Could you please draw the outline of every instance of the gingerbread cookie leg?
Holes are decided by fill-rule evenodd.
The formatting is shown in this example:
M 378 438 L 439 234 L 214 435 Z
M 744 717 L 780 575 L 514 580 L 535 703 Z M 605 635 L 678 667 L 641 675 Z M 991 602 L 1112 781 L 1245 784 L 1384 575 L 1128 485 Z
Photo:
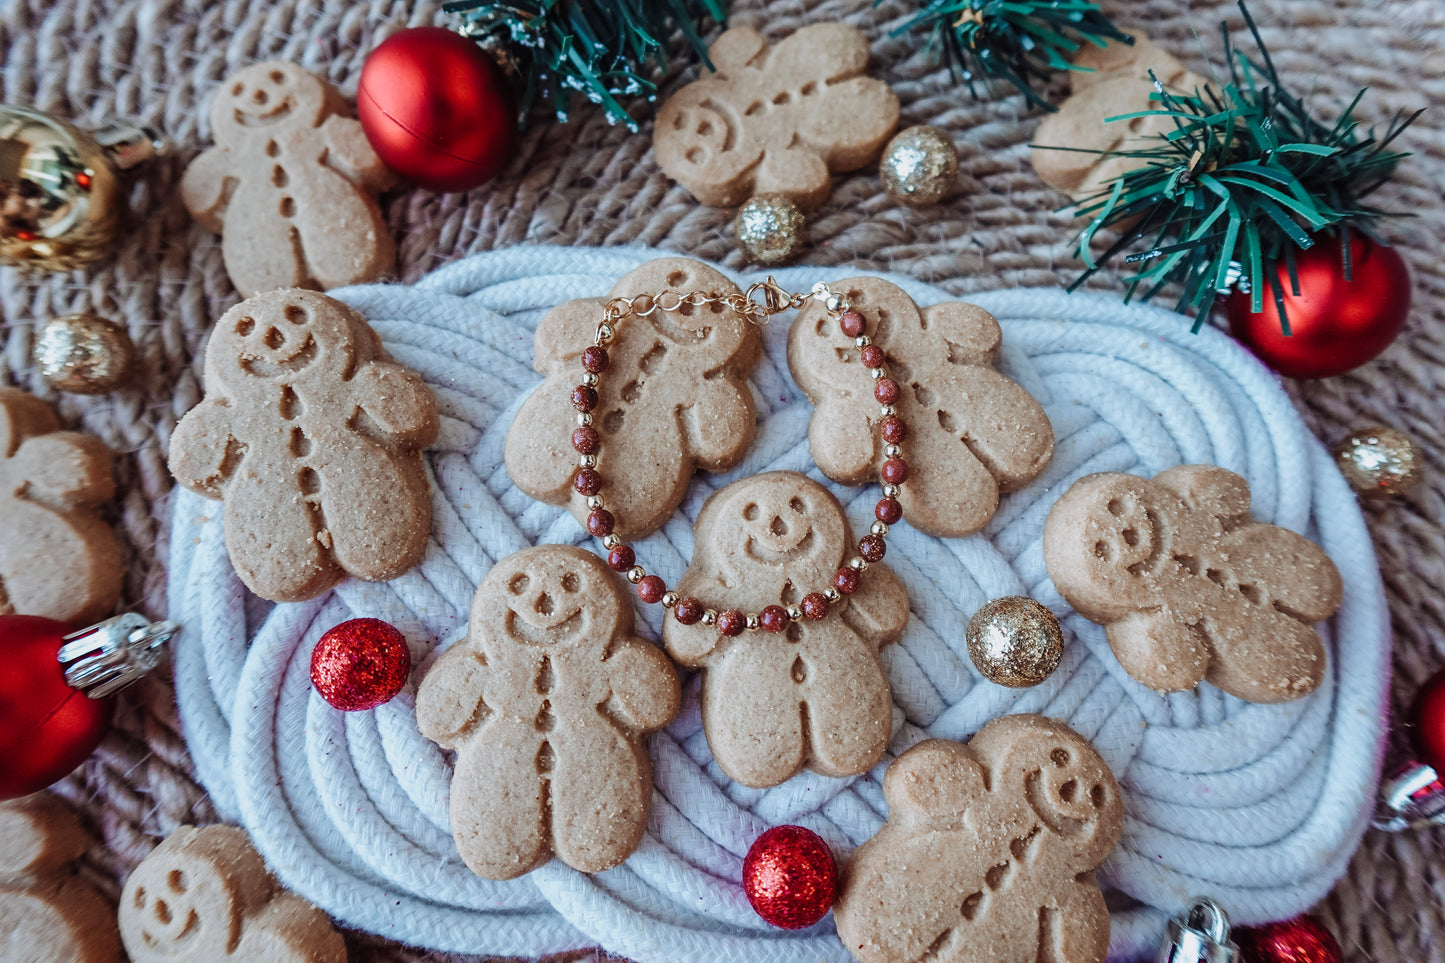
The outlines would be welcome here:
M 633 822 L 619 827 L 615 813 L 645 811 L 652 788 L 650 759 L 645 750 L 636 751 L 620 731 L 600 718 L 595 723 L 580 725 L 554 733 L 551 740 L 556 750 L 555 776 L 550 784 L 552 846 L 560 860 L 582 872 L 600 872 L 622 863 L 636 848 L 645 830 L 645 823 Z
M 829 639 L 838 643 L 812 646 L 793 664 L 793 680 L 807 679 L 798 685 L 800 700 L 806 714 L 810 768 L 822 774 L 842 777 L 865 771 L 882 757 L 891 734 L 892 702 L 888 682 L 876 657 L 857 639 Z
M 805 709 L 795 682 L 788 674 L 789 666 L 770 656 L 767 639 L 739 636 L 725 656 L 711 667 L 703 690 L 702 713 L 709 746 L 717 763 L 730 778 L 752 787 L 767 787 L 782 783 L 806 763 Z
M 462 859 L 473 872 L 488 879 L 503 880 L 521 876 L 545 862 L 551 855 L 549 816 L 552 804 L 552 781 L 556 766 L 556 752 L 546 738 L 499 737 L 502 728 L 530 729 L 530 723 L 500 719 L 483 729 L 482 737 L 489 728 L 497 738 L 489 741 L 485 751 L 459 753 L 451 786 L 450 810 L 453 836 Z

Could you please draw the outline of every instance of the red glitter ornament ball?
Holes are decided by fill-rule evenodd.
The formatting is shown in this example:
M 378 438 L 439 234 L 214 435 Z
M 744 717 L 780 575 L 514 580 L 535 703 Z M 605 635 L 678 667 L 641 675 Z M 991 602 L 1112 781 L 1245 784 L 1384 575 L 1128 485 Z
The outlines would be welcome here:
M 365 711 L 384 704 L 399 693 L 408 679 L 411 666 L 410 652 L 403 634 L 384 620 L 362 617 L 341 623 L 326 632 L 318 642 L 312 654 L 310 676 L 315 689 L 331 706 L 343 711 Z
M 1291 919 L 1266 924 L 1256 927 L 1242 927 L 1234 930 L 1231 935 L 1240 949 L 1244 963 L 1343 963 L 1342 951 L 1334 936 L 1318 921 L 1306 914 Z
M 1445 774 L 1445 669 L 1430 677 L 1418 692 L 1410 714 L 1410 735 L 1422 760 L 1436 770 L 1437 774 Z
M 1263 311 L 1253 314 L 1250 294 L 1231 293 L 1226 304 L 1232 334 L 1276 372 L 1293 378 L 1319 378 L 1341 374 L 1364 364 L 1384 351 L 1397 337 L 1408 319 L 1411 297 L 1410 276 L 1400 253 L 1356 233 L 1351 235 L 1351 281 L 1344 278 L 1341 239 L 1323 236 L 1313 247 L 1296 255 L 1296 270 L 1301 294 L 1295 295 L 1286 262 L 1281 261 L 1270 283 L 1282 293 L 1290 334 L 1283 331 L 1271 289 L 1263 293 Z
M 113 709 L 112 699 L 95 700 L 67 684 L 57 655 L 72 627 L 61 622 L 36 616 L 0 615 L 0 703 L 0 800 L 11 799 L 41 790 L 68 774 L 90 756 L 109 728 Z
M 360 76 L 356 110 L 366 136 L 381 160 L 404 177 L 435 191 L 466 191 L 494 177 L 513 155 L 518 134 L 513 100 L 497 65 L 474 41 L 439 27 L 419 27 L 396 32 L 369 55 Z
M 769 829 L 760 835 L 750 848 L 743 865 L 743 887 L 751 905 L 763 920 L 774 926 L 787 929 L 798 929 L 813 925 L 833 907 L 837 888 L 837 867 L 831 850 L 817 834 L 800 826 L 786 825 Z

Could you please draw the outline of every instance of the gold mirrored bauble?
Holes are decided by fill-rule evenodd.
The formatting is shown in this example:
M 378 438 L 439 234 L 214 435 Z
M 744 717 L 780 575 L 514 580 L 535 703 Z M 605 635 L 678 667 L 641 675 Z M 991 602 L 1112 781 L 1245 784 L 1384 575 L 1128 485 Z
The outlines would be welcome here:
M 880 163 L 880 177 L 887 193 L 901 203 L 916 207 L 937 203 L 953 189 L 958 175 L 958 158 L 955 146 L 946 133 L 938 128 L 926 125 L 908 128 L 895 136 L 885 148 Z
M 1043 682 L 1057 669 L 1063 654 L 1063 637 L 1060 625 L 1051 611 L 1034 599 L 1021 596 L 1012 596 L 992 600 L 980 608 L 970 620 L 967 630 L 967 643 L 974 665 L 985 678 L 1000 685 L 1018 688 L 1034 686 Z
M 1412 438 L 1400 431 L 1386 426 L 1372 426 L 1353 433 L 1333 447 L 1336 463 L 1347 481 L 1356 492 L 1366 496 L 1382 497 L 1399 495 L 1414 487 L 1422 479 L 1424 467 L 1423 454 Z
M 733 224 L 737 246 L 750 261 L 763 265 L 774 265 L 786 262 L 796 256 L 803 247 L 806 237 L 806 219 L 796 204 L 784 194 L 766 193 L 752 197 L 740 207 Z
M 0 263 L 62 271 L 78 267 L 107 255 L 112 250 L 124 216 L 125 204 L 117 172 L 151 157 L 162 146 L 154 133 L 144 128 L 118 124 L 92 136 L 42 112 L 9 105 L 0 105 Z
M 61 391 L 83 394 L 100 394 L 110 392 L 121 384 L 134 359 L 134 346 L 127 333 L 116 324 L 94 315 L 76 314 L 53 319 L 42 328 L 35 343 L 34 356 L 38 368 L 48 384 Z

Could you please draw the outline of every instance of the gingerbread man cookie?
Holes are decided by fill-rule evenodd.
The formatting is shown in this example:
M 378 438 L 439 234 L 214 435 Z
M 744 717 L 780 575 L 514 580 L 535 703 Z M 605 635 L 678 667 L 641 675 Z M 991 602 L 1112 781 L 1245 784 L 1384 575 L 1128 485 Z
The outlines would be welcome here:
M 616 338 L 608 348 L 590 425 L 579 427 L 572 397 L 584 370 L 581 360 L 593 339 L 608 298 L 698 292 L 723 297 L 742 294 L 734 284 L 713 268 L 685 258 L 652 260 L 624 276 L 605 298 L 572 300 L 550 311 L 540 322 L 535 337 L 535 369 L 546 376 L 517 414 L 506 441 L 505 462 L 512 480 L 532 498 L 569 509 L 584 525 L 589 513 L 586 496 L 576 489 L 579 442 L 597 452 L 595 466 L 605 485 L 607 509 L 614 514 L 616 535 L 624 539 L 638 538 L 658 528 L 677 508 L 697 467 L 720 473 L 737 465 L 752 442 L 757 410 L 746 379 L 762 355 L 758 328 L 735 311 L 717 303 L 655 312 L 646 318 L 631 313 L 616 325 Z
M 120 596 L 123 568 L 121 551 L 115 535 L 96 510 L 114 494 L 110 453 L 98 438 L 61 430 L 59 420 L 43 401 L 17 389 L 0 388 L 0 614 L 14 613 L 43 616 L 74 624 L 89 624 L 109 614 Z
M 318 293 L 296 289 L 259 295 L 232 308 L 216 325 L 207 348 L 205 366 L 206 399 L 183 418 L 171 439 L 169 467 L 180 485 L 225 502 L 225 537 L 231 561 L 242 581 L 259 596 L 276 601 L 299 601 L 319 595 L 346 574 L 371 581 L 395 578 L 420 561 L 430 532 L 429 488 L 420 451 L 436 439 L 439 424 L 436 400 L 416 372 L 384 359 L 378 337 L 361 316 L 346 305 Z
M 73 812 L 59 798 L 42 793 L 0 804 L 0 958 L 10 963 L 112 963 L 119 958 L 120 941 L 111 905 L 90 882 L 76 873 L 74 864 L 86 850 L 85 833 Z
M 123 888 L 119 912 L 120 931 L 132 963 L 210 963 L 223 960 L 263 963 L 346 963 L 345 943 L 326 915 L 305 900 L 280 888 L 242 830 L 225 825 L 202 828 L 182 827 L 174 832 L 136 867 Z
M 1106 188 L 1115 178 L 1138 166 L 1138 160 L 1101 153 L 1146 146 L 1174 127 L 1174 120 L 1161 116 L 1136 117 L 1128 120 L 1106 121 L 1111 117 L 1144 111 L 1167 109 L 1158 99 L 1150 99 L 1155 90 L 1149 75 L 1150 69 L 1169 92 L 1191 95 L 1207 81 L 1188 71 L 1179 61 L 1138 33 L 1133 44 L 1111 43 L 1102 49 L 1085 43 L 1074 61 L 1076 67 L 1087 69 L 1069 71 L 1073 91 L 1056 112 L 1044 118 L 1035 136 L 1031 160 L 1042 181 L 1080 202 Z
M 650 813 L 652 768 L 643 737 L 671 720 L 680 706 L 679 682 L 670 663 L 660 649 L 633 635 L 633 610 L 625 586 L 594 554 L 572 546 L 539 546 L 506 556 L 489 572 L 474 597 L 467 638 L 449 649 L 429 671 L 417 694 L 417 722 L 424 735 L 457 754 L 450 796 L 451 828 L 462 859 L 477 875 L 497 880 L 515 878 L 545 863 L 553 854 L 580 872 L 599 872 L 623 862 L 640 843 Z
M 968 745 L 933 738 L 917 745 L 891 763 L 882 784 L 889 809 L 888 822 L 854 853 L 844 872 L 835 918 L 840 940 L 861 963 L 908 963 L 925 958 L 938 963 L 1102 963 L 1109 945 L 1110 917 L 1092 871 L 1113 851 L 1122 831 L 1123 809 L 1119 787 L 1108 766 L 1088 742 L 1064 724 L 1036 715 L 1013 715 L 990 721 Z
M 784 193 L 805 210 L 821 204 L 830 191 L 830 172 L 851 171 L 874 161 L 897 126 L 899 101 L 885 83 L 865 76 L 869 55 L 867 43 L 860 31 L 841 23 L 820 23 L 805 27 L 770 48 L 755 29 L 740 26 L 726 31 L 710 49 L 709 57 L 716 70 L 677 92 L 660 109 L 655 125 L 654 150 L 662 170 L 689 190 L 702 204 L 731 207 L 758 193 Z
M 1286 529 L 1249 519 L 1250 493 L 1244 478 L 1212 465 L 1188 465 L 1169 469 L 1149 480 L 1122 473 L 1094 474 L 1076 481 L 1051 510 L 1044 529 L 1043 548 L 1048 572 L 1059 592 L 1082 616 L 1106 626 L 1109 642 L 1123 669 L 1147 686 L 1164 692 L 1187 690 L 1206 679 L 1230 695 L 1253 702 L 1277 703 L 1302 697 L 1317 688 L 1325 668 L 1325 650 L 1312 624 L 1331 616 L 1342 602 L 1342 579 L 1328 556 L 1309 539 Z
M 891 569 L 875 563 L 863 574 L 858 590 L 834 603 L 820 622 L 804 617 L 777 633 L 760 629 L 730 638 L 702 622 L 686 625 L 670 617 L 664 622 L 663 637 L 669 651 L 680 664 L 706 669 L 701 700 L 703 726 L 715 761 L 730 778 L 755 788 L 778 785 L 805 767 L 828 776 L 850 776 L 867 771 L 883 756 L 891 732 L 892 695 L 878 650 L 900 639 L 909 615 L 907 595 Z M 840 505 L 826 489 L 800 474 L 774 471 L 735 482 L 710 497 L 696 518 L 694 560 L 678 584 L 677 595 L 696 598 L 715 610 L 758 611 L 769 605 L 798 605 L 816 587 L 829 585 L 854 542 Z
M 377 194 L 391 184 L 394 176 L 379 160 L 337 91 L 316 76 L 291 63 L 269 62 L 251 65 L 226 79 L 216 93 L 209 114 L 217 145 L 198 156 L 187 168 L 181 186 L 182 199 L 190 213 L 209 230 L 221 234 L 226 269 L 243 297 L 278 288 L 302 287 L 326 289 L 371 280 L 392 269 L 396 250 L 377 202 Z
M 877 319 L 871 343 L 884 351 L 889 371 L 904 389 L 896 407 L 907 431 L 906 448 L 912 472 L 898 496 L 910 524 L 932 535 L 955 538 L 976 532 L 994 515 L 1000 493 L 1018 489 L 1040 473 L 1053 453 L 1053 432 L 1042 406 L 1022 387 L 993 369 L 1002 336 L 998 323 L 989 313 L 969 303 L 951 302 L 920 309 L 902 289 L 884 279 L 863 277 L 835 284 L 864 316 Z M 822 305 L 813 304 L 803 310 L 789 333 L 788 361 L 794 378 L 816 407 L 809 428 L 810 451 L 826 476 L 843 484 L 862 484 L 878 477 L 886 455 L 875 423 L 881 416 L 859 348 L 831 322 Z

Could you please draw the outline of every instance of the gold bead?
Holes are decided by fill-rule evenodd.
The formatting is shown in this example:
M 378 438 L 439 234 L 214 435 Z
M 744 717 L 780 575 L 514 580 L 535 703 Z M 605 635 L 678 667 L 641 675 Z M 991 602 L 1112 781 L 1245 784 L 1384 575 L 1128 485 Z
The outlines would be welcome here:
M 1062 658 L 1063 637 L 1060 625 L 1052 612 L 1035 600 L 1020 595 L 991 600 L 980 608 L 970 620 L 967 630 L 967 643 L 974 665 L 985 678 L 1000 685 L 1021 688 L 1041 684 L 1056 670 Z
M 119 386 L 134 360 L 134 347 L 127 333 L 116 324 L 93 314 L 75 314 L 53 319 L 41 329 L 34 347 L 35 364 L 48 384 L 61 391 L 83 394 L 104 394 Z
M 1423 454 L 1415 442 L 1405 433 L 1386 426 L 1373 426 L 1353 433 L 1335 446 L 1334 453 L 1337 465 L 1347 481 L 1355 491 L 1365 496 L 1384 497 L 1399 495 L 1414 487 L 1422 478 L 1424 467 Z
M 795 203 L 784 194 L 768 193 L 755 196 L 743 204 L 739 209 L 733 225 L 737 246 L 749 261 L 764 265 L 781 264 L 795 257 L 804 245 L 806 224 L 804 216 Z
M 946 133 L 934 126 L 914 126 L 897 134 L 886 146 L 880 162 L 880 177 L 887 193 L 901 203 L 916 207 L 936 203 L 949 193 L 957 180 L 958 158 L 953 142 Z

